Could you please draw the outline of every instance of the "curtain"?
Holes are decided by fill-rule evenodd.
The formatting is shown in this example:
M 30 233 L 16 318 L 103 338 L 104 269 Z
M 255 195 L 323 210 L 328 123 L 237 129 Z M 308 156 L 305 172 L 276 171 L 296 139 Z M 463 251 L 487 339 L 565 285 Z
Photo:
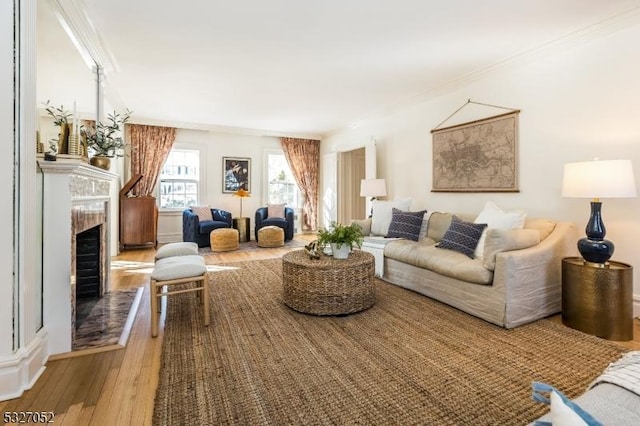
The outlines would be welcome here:
M 289 138 L 282 138 L 281 143 L 285 156 L 294 176 L 297 184 L 304 198 L 304 202 L 302 210 L 303 216 L 302 229 L 306 231 L 315 231 L 317 228 L 317 217 L 319 182 L 320 140 Z
M 152 195 L 159 175 L 162 167 L 167 157 L 170 152 L 176 136 L 176 128 L 130 124 L 126 124 L 127 136 L 131 150 L 131 170 L 132 176 L 138 174 L 143 175 L 141 179 L 131 192 L 135 196 L 147 196 Z

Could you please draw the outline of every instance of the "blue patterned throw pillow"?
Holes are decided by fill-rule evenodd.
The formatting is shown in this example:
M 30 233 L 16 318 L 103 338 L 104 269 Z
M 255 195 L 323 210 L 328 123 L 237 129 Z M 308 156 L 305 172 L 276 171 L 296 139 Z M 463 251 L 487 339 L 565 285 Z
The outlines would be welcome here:
M 537 402 L 541 402 L 550 406 L 550 415 L 551 421 L 536 420 L 533 424 L 535 426 L 551 426 L 574 425 L 597 426 L 603 426 L 603 424 L 586 411 L 555 388 L 548 384 L 534 381 L 532 384 L 532 399 Z M 545 394 L 549 395 L 547 398 Z
M 487 224 L 478 224 L 461 220 L 457 216 L 453 216 L 451 223 L 440 242 L 435 247 L 457 251 L 471 258 L 474 258 L 474 252 L 483 231 L 487 226 Z
M 392 218 L 386 238 L 404 238 L 409 240 L 418 241 L 423 220 L 426 210 L 414 212 L 407 212 L 396 208 L 392 208 Z

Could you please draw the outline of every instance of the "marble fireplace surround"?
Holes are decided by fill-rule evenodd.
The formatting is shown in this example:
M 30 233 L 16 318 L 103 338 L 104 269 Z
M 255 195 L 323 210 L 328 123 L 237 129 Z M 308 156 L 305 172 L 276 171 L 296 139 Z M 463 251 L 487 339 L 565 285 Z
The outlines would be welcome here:
M 71 352 L 75 331 L 75 297 L 76 235 L 95 226 L 100 226 L 100 295 L 109 291 L 110 277 L 110 258 L 109 251 L 111 235 L 111 204 L 113 200 L 113 189 L 119 181 L 118 175 L 94 167 L 78 159 L 58 159 L 58 161 L 38 161 L 43 174 L 43 315 L 44 323 L 49 335 L 49 355 Z

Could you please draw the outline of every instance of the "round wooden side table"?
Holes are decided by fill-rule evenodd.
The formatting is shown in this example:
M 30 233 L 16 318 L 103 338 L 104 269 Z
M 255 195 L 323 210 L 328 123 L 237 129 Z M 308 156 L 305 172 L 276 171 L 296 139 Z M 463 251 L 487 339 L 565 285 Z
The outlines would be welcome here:
M 286 305 L 297 311 L 317 315 L 343 315 L 357 312 L 367 309 L 373 305 L 375 300 L 374 291 L 374 257 L 369 253 L 358 250 L 353 251 L 347 259 L 341 260 L 334 259 L 330 256 L 323 255 L 318 259 L 310 259 L 304 250 L 296 250 L 283 255 L 283 300 Z
M 624 341 L 633 340 L 633 277 L 632 266 L 620 262 L 610 261 L 605 264 L 596 264 L 587 262 L 580 257 L 567 257 L 562 260 L 562 322 L 569 327 L 609 340 Z

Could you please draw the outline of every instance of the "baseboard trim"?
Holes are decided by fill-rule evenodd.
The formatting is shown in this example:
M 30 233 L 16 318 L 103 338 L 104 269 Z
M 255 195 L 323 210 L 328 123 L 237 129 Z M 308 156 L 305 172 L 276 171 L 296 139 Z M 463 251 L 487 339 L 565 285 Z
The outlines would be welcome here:
M 48 334 L 44 328 L 38 332 L 33 340 L 25 347 L 21 348 L 11 355 L 5 358 L 0 358 L 0 401 L 3 401 L 19 397 L 27 390 L 31 389 L 43 372 L 48 358 Z
M 157 238 L 158 242 L 159 243 L 163 244 L 173 242 L 181 242 L 182 240 L 182 234 L 180 233 L 165 233 L 163 234 L 158 234 Z

